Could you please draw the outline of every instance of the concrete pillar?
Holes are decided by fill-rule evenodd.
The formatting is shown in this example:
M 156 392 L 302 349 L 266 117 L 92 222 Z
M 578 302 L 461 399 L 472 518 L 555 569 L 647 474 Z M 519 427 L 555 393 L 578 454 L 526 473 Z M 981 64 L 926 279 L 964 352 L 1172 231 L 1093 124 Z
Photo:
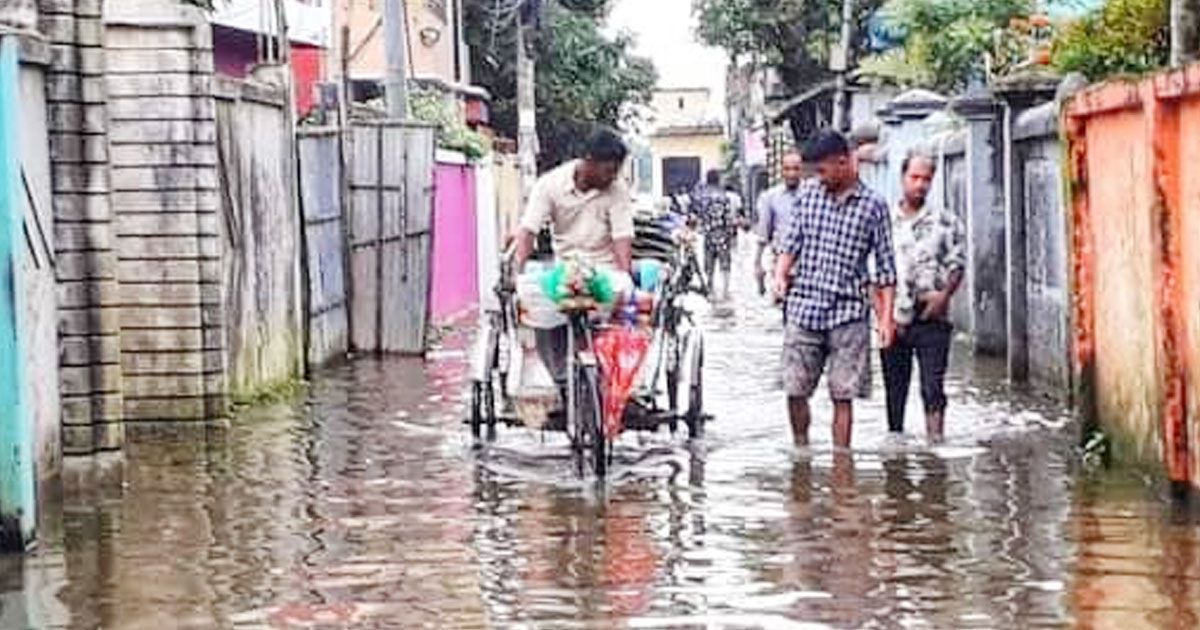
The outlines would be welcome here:
M 1000 115 L 1001 133 L 1002 194 L 1007 240 L 1007 291 L 1008 301 L 1006 321 L 1008 378 L 1015 383 L 1023 383 L 1029 380 L 1030 357 L 1028 343 L 1029 335 L 1027 225 L 1024 203 L 1023 177 L 1016 170 L 1021 168 L 1020 159 L 1015 152 L 1015 123 L 1022 113 L 1054 99 L 1059 80 L 1056 75 L 1031 73 L 1008 77 L 995 87 L 994 93 L 1002 106 Z
M 966 120 L 965 135 L 968 263 L 965 294 L 970 304 L 971 332 L 976 353 L 1003 356 L 1007 348 L 1008 313 L 1007 308 L 1007 255 L 1008 247 L 1004 212 L 1002 126 L 998 124 L 1001 111 L 999 104 L 988 93 L 976 93 L 956 99 L 952 105 L 953 111 Z
M 886 174 L 883 178 L 883 188 L 877 191 L 891 203 L 898 201 L 902 195 L 901 178 L 901 165 L 905 155 L 913 148 L 927 143 L 929 138 L 923 121 L 935 112 L 944 111 L 949 101 L 942 95 L 924 89 L 913 89 L 900 94 L 877 112 L 883 127 L 879 133 L 883 149 L 882 154 L 886 164 Z
M 117 265 L 110 193 L 107 96 L 103 79 L 106 65 L 100 0 L 40 0 L 40 28 L 52 47 L 46 82 L 52 177 L 54 226 L 59 295 L 60 384 L 62 393 L 63 455 L 88 455 L 101 451 L 121 449 L 124 441 Z

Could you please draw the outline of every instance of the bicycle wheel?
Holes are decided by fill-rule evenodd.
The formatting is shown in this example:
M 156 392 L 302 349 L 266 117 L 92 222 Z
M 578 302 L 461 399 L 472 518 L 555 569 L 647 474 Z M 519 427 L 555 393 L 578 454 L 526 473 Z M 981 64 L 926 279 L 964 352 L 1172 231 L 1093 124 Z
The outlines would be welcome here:
M 704 431 L 703 392 L 703 379 L 704 349 L 703 338 L 697 334 L 694 347 L 690 357 L 689 366 L 689 399 L 685 418 L 689 431 L 689 436 L 693 438 L 702 437 Z
M 580 366 L 576 381 L 577 393 L 576 397 L 578 425 L 578 441 L 581 446 L 581 457 L 585 458 L 598 478 L 606 477 L 608 452 L 603 425 L 603 417 L 598 372 L 596 366 Z

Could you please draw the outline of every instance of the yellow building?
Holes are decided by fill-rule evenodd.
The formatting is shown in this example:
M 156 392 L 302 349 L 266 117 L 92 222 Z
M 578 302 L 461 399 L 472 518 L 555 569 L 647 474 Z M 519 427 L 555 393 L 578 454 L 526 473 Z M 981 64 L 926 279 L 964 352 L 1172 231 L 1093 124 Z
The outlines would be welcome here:
M 675 88 L 656 91 L 651 102 L 653 131 L 648 138 L 652 163 L 653 193 L 662 196 L 682 190 L 688 190 L 703 179 L 709 169 L 720 169 L 723 165 L 724 128 L 720 121 L 710 116 L 710 90 L 706 88 Z

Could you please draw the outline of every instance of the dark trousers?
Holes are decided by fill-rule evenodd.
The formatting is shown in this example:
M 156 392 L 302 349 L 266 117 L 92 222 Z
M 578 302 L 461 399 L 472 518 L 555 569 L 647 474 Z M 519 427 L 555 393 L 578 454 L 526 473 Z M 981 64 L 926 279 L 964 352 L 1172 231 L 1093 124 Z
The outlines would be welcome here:
M 927 413 L 944 411 L 947 405 L 944 386 L 952 334 L 952 325 L 942 321 L 917 322 L 900 332 L 894 345 L 881 353 L 887 401 L 887 411 L 889 430 L 893 432 L 903 432 L 905 411 L 910 387 L 914 357 L 919 365 L 922 400 Z

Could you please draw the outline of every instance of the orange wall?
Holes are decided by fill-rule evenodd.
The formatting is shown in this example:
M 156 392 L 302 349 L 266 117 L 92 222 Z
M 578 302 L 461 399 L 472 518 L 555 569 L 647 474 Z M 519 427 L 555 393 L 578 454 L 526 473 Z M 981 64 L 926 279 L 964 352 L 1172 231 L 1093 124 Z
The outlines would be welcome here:
M 1134 82 L 1114 82 L 1093 87 L 1072 99 L 1065 110 L 1072 200 L 1071 207 L 1076 363 L 1084 401 L 1128 456 L 1162 462 L 1170 479 L 1200 488 L 1200 64 Z

